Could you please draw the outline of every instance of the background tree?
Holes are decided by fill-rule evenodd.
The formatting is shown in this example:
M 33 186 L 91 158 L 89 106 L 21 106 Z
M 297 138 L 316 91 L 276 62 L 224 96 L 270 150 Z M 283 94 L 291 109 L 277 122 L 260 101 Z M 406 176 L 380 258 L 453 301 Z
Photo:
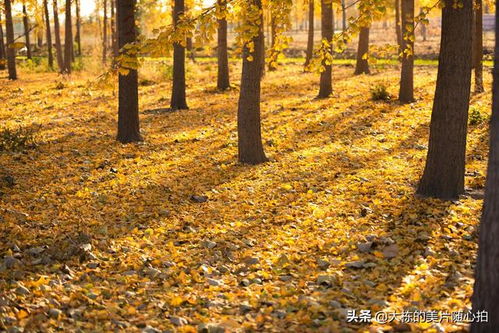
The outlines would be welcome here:
M 6 50 L 4 40 L 3 24 L 1 23 L 2 21 L 2 12 L 0 9 L 0 70 L 5 70 L 6 68 Z
M 23 1 L 22 5 L 23 21 L 25 40 L 26 48 L 27 52 L 26 54 L 28 59 L 32 59 L 32 55 L 30 39 L 30 27 L 28 15 L 26 5 L 27 4 Z
M 463 1 L 463 7 L 453 6 L 453 0 L 445 0 L 445 4 L 442 10 L 442 24 L 441 41 L 436 89 L 431 120 L 429 146 L 425 169 L 417 191 L 420 195 L 446 199 L 454 199 L 464 192 L 465 159 L 468 115 L 471 75 L 472 19 L 473 11 L 471 1 Z
M 54 31 L 55 39 L 56 53 L 58 66 L 61 73 L 64 71 L 64 62 L 60 32 L 60 27 L 58 9 L 58 4 L 57 0 L 53 0 L 53 4 L 54 26 Z
M 116 14 L 115 10 L 116 6 L 116 0 L 110 0 L 111 10 L 111 23 L 110 21 L 111 29 L 111 43 L 113 54 L 114 57 L 118 56 L 119 51 L 117 42 L 116 29 Z
M 119 72 L 119 98 L 118 121 L 118 129 L 117 140 L 123 143 L 137 142 L 142 140 L 140 133 L 138 99 L 138 74 L 135 67 L 137 62 L 136 55 L 131 48 L 125 48 L 126 45 L 136 41 L 137 32 L 135 20 L 135 14 L 136 0 L 121 0 L 117 2 L 118 41 L 120 50 L 120 56 L 133 65 Z
M 322 11 L 321 15 L 322 27 L 322 49 L 323 49 L 321 74 L 320 79 L 320 88 L 318 98 L 325 98 L 331 95 L 332 91 L 332 53 L 333 49 L 332 44 L 334 30 L 333 17 L 333 11 L 332 0 L 321 0 L 321 7 Z
M 308 8 L 308 36 L 307 41 L 306 58 L 304 66 L 305 70 L 307 71 L 313 56 L 314 42 L 314 33 L 315 27 L 314 29 L 315 13 L 315 1 L 313 0 L 309 0 L 308 3 L 309 7 Z
M 69 74 L 71 73 L 71 68 L 73 57 L 73 42 L 72 27 L 71 0 L 66 0 L 65 13 L 65 39 L 64 62 L 64 73 Z
M 185 45 L 186 41 L 185 36 L 182 42 L 178 41 L 174 43 L 173 66 L 173 83 L 170 106 L 172 110 L 176 110 L 189 109 L 186 100 L 185 64 Z M 185 12 L 185 5 L 184 0 L 174 0 L 173 17 L 174 26 L 178 27 L 181 17 L 183 17 Z
M 107 0 L 103 0 L 103 29 L 102 50 L 102 62 L 105 64 L 107 61 L 107 56 L 108 36 L 108 25 L 107 4 Z
M 474 45 L 473 47 L 474 51 L 474 55 L 473 64 L 475 75 L 475 87 L 474 89 L 475 93 L 480 93 L 484 92 L 483 79 L 483 11 L 482 0 L 475 0 L 475 8 L 474 12 L 475 16 L 475 24 Z
M 254 164 L 259 164 L 267 161 L 263 148 L 261 132 L 260 104 L 262 63 L 261 59 L 263 56 L 262 49 L 263 21 L 261 0 L 249 0 L 242 15 L 244 19 L 242 36 L 249 36 L 244 42 L 243 49 L 243 61 L 240 92 L 238 106 L 238 158 L 241 163 Z
M 370 30 L 369 26 L 363 26 L 360 30 L 358 44 L 358 49 L 357 53 L 356 66 L 354 74 L 356 75 L 363 74 L 369 74 L 370 72 L 368 59 L 369 45 L 369 36 Z
M 43 5 L 45 21 L 47 46 L 48 56 L 48 64 L 50 69 L 54 69 L 54 63 L 52 45 L 52 38 L 51 31 L 50 18 L 48 6 L 48 0 L 43 0 Z
M 483 333 L 494 332 L 499 326 L 499 267 L 497 263 L 499 259 L 499 245 L 498 241 L 499 237 L 499 43 L 496 39 L 493 78 L 493 97 L 492 114 L 490 124 L 490 145 L 487 177 L 485 189 L 485 196 L 483 209 L 480 226 L 478 256 L 475 271 L 475 279 L 474 290 L 472 300 L 473 308 L 473 312 L 480 311 L 487 311 L 489 320 L 487 323 L 471 323 L 471 333 Z M 499 15 L 496 11 L 496 16 L 495 35 L 499 37 Z
M 80 0 L 75 0 L 76 21 L 76 31 L 75 40 L 77 48 L 76 53 L 78 56 L 82 56 L 81 41 L 81 17 L 80 10 L 81 12 Z
M 6 34 L 7 46 L 6 50 L 7 56 L 7 62 L 9 77 L 10 80 L 17 80 L 16 59 L 16 50 L 14 46 L 14 32 L 12 16 L 12 11 L 11 0 L 4 0 L 5 13 L 6 21 Z
M 399 53 L 403 52 L 402 51 L 402 38 L 403 40 L 401 23 L 400 4 L 401 0 L 395 0 L 395 30 L 397 41 L 397 43 L 399 47 Z
M 414 40 L 415 36 L 414 31 L 414 0 L 401 0 L 402 8 L 402 30 L 401 59 L 402 63 L 401 70 L 401 75 L 399 95 L 399 101 L 402 103 L 410 103 L 414 101 Z
M 226 0 L 217 0 L 217 3 L 219 10 L 217 37 L 217 56 L 218 62 L 217 85 L 217 89 L 221 90 L 225 90 L 230 88 L 229 66 L 228 57 L 228 40 L 227 42 L 228 25 L 226 16 L 227 14 L 227 5 Z

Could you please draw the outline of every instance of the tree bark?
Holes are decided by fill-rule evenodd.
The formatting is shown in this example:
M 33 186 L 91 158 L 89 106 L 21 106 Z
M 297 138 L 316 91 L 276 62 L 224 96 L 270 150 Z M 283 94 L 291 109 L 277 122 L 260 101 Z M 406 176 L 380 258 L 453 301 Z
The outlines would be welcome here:
M 188 52 L 189 56 L 189 57 L 194 64 L 196 62 L 194 46 L 193 45 L 193 41 L 192 37 L 188 37 L 186 43 L 186 48 Z
M 341 0 L 342 14 L 342 31 L 345 32 L 347 28 L 347 15 L 346 0 Z
M 17 80 L 16 59 L 16 50 L 13 46 L 14 40 L 14 32 L 12 16 L 11 0 L 5 0 L 4 3 L 5 7 L 6 23 L 6 31 L 7 47 L 6 51 L 7 55 L 7 62 L 9 77 L 10 80 Z
M 355 75 L 366 74 L 370 74 L 369 64 L 368 60 L 366 56 L 369 51 L 369 39 L 370 27 L 362 27 L 359 34 L 358 48 L 356 64 L 356 68 L 354 73 Z
M 61 73 L 64 71 L 64 61 L 63 56 L 62 45 L 60 35 L 60 27 L 58 11 L 58 5 L 57 0 L 53 0 L 54 27 L 55 41 L 56 49 L 57 61 L 59 69 Z
M 333 11 L 332 2 L 329 0 L 321 0 L 321 5 L 322 11 L 321 15 L 322 27 L 322 40 L 327 42 L 329 45 L 327 52 L 332 55 L 333 47 L 332 49 L 333 31 Z M 318 98 L 325 98 L 330 96 L 332 92 L 332 64 L 328 64 L 326 60 L 323 60 L 322 65 L 325 69 L 321 72 L 320 81 L 320 88 Z
M 102 51 L 102 62 L 105 64 L 107 61 L 107 52 L 108 40 L 108 36 L 107 31 L 108 33 L 107 14 L 107 0 L 103 0 L 103 30 Z
M 186 100 L 186 92 L 185 69 L 185 47 L 180 43 L 174 43 L 173 68 L 173 85 L 170 105 L 172 110 L 176 110 L 189 109 Z M 185 11 L 185 5 L 184 0 L 174 0 L 173 17 L 173 21 L 175 26 L 177 25 L 181 17 Z
M 5 70 L 6 68 L 6 50 L 4 40 L 3 24 L 0 24 L 0 70 Z M 1 10 L 0 12 L 0 22 L 2 21 Z
M 397 43 L 399 47 L 399 55 L 402 51 L 402 40 L 403 40 L 401 23 L 400 4 L 400 0 L 395 0 L 395 26 L 397 41 Z
M 402 8 L 402 30 L 403 34 L 401 51 L 402 55 L 401 77 L 400 81 L 399 100 L 402 103 L 410 103 L 414 101 L 414 53 L 414 0 L 401 0 Z
M 313 56 L 314 42 L 314 34 L 315 30 L 314 26 L 315 12 L 315 1 L 313 0 L 309 0 L 309 10 L 308 15 L 309 13 L 308 22 L 309 26 L 308 27 L 308 38 L 307 43 L 306 58 L 304 66 L 305 71 L 307 71 Z
M 116 29 L 116 14 L 115 10 L 116 4 L 116 0 L 111 0 L 111 35 L 112 45 L 113 55 L 114 57 L 118 56 L 119 51 L 117 42 Z
M 76 14 L 76 32 L 75 41 L 77 45 L 77 55 L 81 57 L 82 56 L 81 41 L 81 25 L 80 4 L 80 0 L 75 0 Z
M 484 203 L 480 226 L 478 256 L 475 271 L 475 277 L 474 292 L 472 297 L 473 313 L 480 311 L 488 311 L 488 322 L 482 323 L 472 322 L 471 327 L 471 333 L 482 333 L 495 332 L 499 326 L 499 267 L 497 263 L 499 260 L 499 207 L 499 43 L 496 39 L 495 52 L 495 61 L 493 72 L 493 97 L 492 114 L 490 124 L 490 147 L 485 195 Z M 499 13 L 496 12 L 495 36 L 499 36 Z
M 480 93 L 484 92 L 483 77 L 483 15 L 482 0 L 476 0 L 475 17 L 475 35 L 473 40 L 474 44 L 473 50 L 475 51 L 473 60 L 474 64 L 475 80 L 475 87 L 474 89 L 475 93 Z
M 218 63 L 217 88 L 219 90 L 225 90 L 230 88 L 229 66 L 228 57 L 228 49 L 227 34 L 228 26 L 227 21 L 225 17 L 218 20 L 218 49 L 217 47 Z M 218 0 L 218 5 L 225 13 L 226 9 L 226 0 Z
M 52 39 L 51 32 L 50 19 L 48 5 L 48 0 L 44 0 L 43 2 L 45 19 L 46 31 L 47 46 L 48 54 L 48 64 L 50 69 L 54 69 L 54 62 L 52 46 Z
M 138 74 L 136 69 L 129 69 L 128 75 L 119 74 L 119 98 L 118 121 L 118 129 L 117 140 L 123 143 L 128 143 L 142 141 L 142 138 L 140 134 L 139 117 L 138 92 Z M 118 40 L 120 51 L 127 44 L 135 42 L 137 35 L 135 20 L 135 14 L 136 0 L 120 0 L 117 4 Z
M 249 41 L 246 41 L 243 50 L 243 59 L 242 72 L 238 110 L 238 158 L 240 162 L 254 165 L 266 162 L 267 160 L 264 152 L 261 134 L 260 99 L 261 89 L 261 79 L 262 65 L 261 58 L 263 57 L 261 45 L 262 45 L 263 23 L 262 16 L 257 22 L 259 31 L 251 40 L 252 44 L 259 47 L 254 47 L 252 53 L 248 46 Z M 262 11 L 262 4 L 261 0 L 249 0 L 253 6 Z M 252 22 L 246 22 L 246 24 L 252 24 Z M 247 58 L 252 57 L 252 59 Z
M 32 59 L 31 45 L 30 40 L 30 31 L 28 15 L 26 6 L 24 2 L 22 3 L 23 19 L 24 33 L 27 52 L 27 59 Z
M 417 191 L 420 195 L 444 199 L 455 199 L 464 192 L 465 159 L 468 115 L 471 79 L 472 17 L 472 6 L 471 1 L 463 1 L 463 8 L 453 8 L 453 0 L 445 0 L 445 5 L 442 11 L 442 29 L 437 82 L 430 127 L 429 149 L 424 172 Z
M 71 66 L 73 58 L 73 46 L 72 25 L 71 4 L 71 0 L 66 0 L 65 25 L 65 39 L 64 62 L 64 68 L 63 72 L 67 74 L 71 74 Z

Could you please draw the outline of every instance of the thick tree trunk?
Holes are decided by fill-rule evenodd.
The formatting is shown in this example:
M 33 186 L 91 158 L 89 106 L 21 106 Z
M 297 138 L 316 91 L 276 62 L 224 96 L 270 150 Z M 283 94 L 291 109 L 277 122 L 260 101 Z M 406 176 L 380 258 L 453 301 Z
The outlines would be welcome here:
M 7 55 L 7 61 L 9 77 L 10 80 L 17 80 L 16 59 L 16 51 L 13 46 L 14 40 L 14 32 L 12 16 L 11 0 L 5 0 L 4 3 L 5 7 L 6 23 L 6 31 L 7 47 L 6 51 Z
M 370 74 L 369 64 L 367 56 L 369 51 L 369 39 L 370 27 L 362 27 L 359 34 L 358 48 L 356 64 L 356 68 L 354 73 L 355 75 L 366 74 Z
M 474 321 L 471 325 L 471 333 L 483 333 L 496 332 L 499 325 L 499 267 L 497 264 L 499 261 L 499 219 L 499 43 L 496 39 L 495 52 L 495 63 L 493 73 L 493 96 L 492 115 L 490 125 L 490 147 L 487 178 L 485 189 L 485 196 L 479 235 L 479 245 L 478 256 L 475 271 L 475 278 L 474 291 L 472 299 L 473 307 L 473 313 L 480 311 L 487 311 L 488 315 L 488 322 L 478 323 Z M 496 31 L 495 35 L 499 37 L 499 13 L 496 12 Z
M 238 111 L 238 158 L 241 163 L 254 164 L 252 165 L 263 163 L 267 161 L 263 148 L 261 133 L 260 100 L 261 79 L 262 65 L 261 58 L 263 57 L 262 50 L 263 21 L 262 17 L 258 23 L 259 33 L 253 37 L 251 42 L 256 46 L 260 45 L 260 47 L 254 47 L 253 52 L 248 48 L 248 42 L 246 42 L 243 51 L 243 62 Z M 252 5 L 262 11 L 262 4 L 261 0 L 250 0 Z M 247 22 L 247 24 L 252 24 L 252 22 Z M 248 59 L 251 55 L 252 59 Z
M 397 39 L 397 43 L 399 47 L 399 55 L 402 51 L 402 40 L 403 40 L 401 23 L 400 4 L 400 0 L 395 0 L 395 30 Z
M 22 6 L 23 16 L 23 21 L 25 40 L 27 53 L 27 57 L 28 59 L 32 59 L 31 45 L 30 40 L 30 29 L 28 15 L 25 3 L 23 2 Z
M 471 1 L 463 1 L 463 8 L 454 8 L 452 0 L 445 0 L 445 6 L 442 10 L 442 29 L 437 82 L 430 127 L 429 149 L 425 169 L 417 191 L 420 195 L 446 199 L 455 199 L 464 192 L 465 157 L 471 77 L 471 56 L 472 6 Z
M 102 62 L 105 64 L 107 61 L 107 56 L 108 36 L 108 29 L 107 4 L 107 0 L 103 0 L 103 30 L 102 51 Z
M 116 14 L 115 10 L 116 4 L 116 0 L 111 0 L 111 36 L 113 55 L 114 57 L 118 56 L 119 51 L 117 42 L 116 29 Z
M 308 25 L 308 38 L 307 43 L 306 58 L 304 66 L 305 71 L 307 71 L 313 56 L 314 42 L 314 30 L 315 8 L 315 0 L 309 0 Z
M 140 134 L 139 119 L 138 92 L 138 74 L 136 69 L 129 69 L 128 75 L 119 74 L 119 99 L 118 122 L 118 129 L 117 140 L 123 143 L 128 143 L 142 141 L 142 138 Z M 120 50 L 127 44 L 135 42 L 137 34 L 135 22 L 135 12 L 136 0 L 120 0 L 117 4 L 118 40 Z
M 60 35 L 60 27 L 58 11 L 58 5 L 57 0 L 53 0 L 54 27 L 55 41 L 57 60 L 58 66 L 61 73 L 64 71 L 64 61 L 63 56 L 62 45 Z
M 73 46 L 72 25 L 71 4 L 71 0 L 66 0 L 65 25 L 65 39 L 64 62 L 64 73 L 69 74 L 71 73 L 71 66 L 73 58 Z
M 476 0 L 475 17 L 475 24 L 474 47 L 473 46 L 474 53 L 474 60 L 473 58 L 475 77 L 475 93 L 480 93 L 484 92 L 483 77 L 483 15 L 482 0 Z
M 76 14 L 76 32 L 75 41 L 77 45 L 77 52 L 76 52 L 78 56 L 82 56 L 81 43 L 81 25 L 80 4 L 80 0 L 75 0 Z
M 230 88 L 229 66 L 228 59 L 228 51 L 227 32 L 228 26 L 227 21 L 225 17 L 218 20 L 218 45 L 217 49 L 218 61 L 218 65 L 217 88 L 220 90 L 225 90 Z M 226 9 L 226 0 L 218 0 L 218 5 L 225 13 Z
M 414 68 L 414 0 L 401 0 L 402 6 L 402 30 L 403 34 L 402 43 L 402 59 L 401 74 L 399 96 L 399 101 L 402 103 L 410 103 L 414 101 L 414 74 L 413 76 Z
M 6 50 L 4 40 L 3 24 L 0 24 L 0 70 L 5 70 L 6 68 Z M 0 22 L 2 22 L 2 18 L 1 11 L 0 12 Z
M 48 5 L 48 0 L 44 0 L 43 2 L 45 19 L 46 33 L 47 44 L 48 56 L 48 64 L 50 69 L 54 69 L 54 62 L 52 46 L 52 39 L 51 32 L 50 19 Z
M 333 11 L 332 2 L 327 0 L 321 0 L 321 5 L 322 11 L 321 15 L 322 27 L 322 40 L 327 42 L 329 45 L 327 52 L 332 55 L 333 47 L 332 49 L 333 31 Z M 332 91 L 332 64 L 328 64 L 326 60 L 323 60 L 322 67 L 323 65 L 324 69 L 321 73 L 320 80 L 320 88 L 318 98 L 325 98 L 331 95 Z
M 173 70 L 173 85 L 170 105 L 172 110 L 176 110 L 189 109 L 186 100 L 186 92 L 185 69 L 185 47 L 178 43 L 174 43 Z M 185 9 L 184 0 L 174 0 L 173 17 L 174 24 L 177 25 L 180 18 L 184 13 Z

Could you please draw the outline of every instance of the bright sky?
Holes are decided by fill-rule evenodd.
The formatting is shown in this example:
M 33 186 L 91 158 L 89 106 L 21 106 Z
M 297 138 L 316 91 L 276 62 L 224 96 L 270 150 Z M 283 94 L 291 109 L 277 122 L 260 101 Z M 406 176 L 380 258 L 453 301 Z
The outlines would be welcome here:
M 95 2 L 92 0 L 84 0 L 82 1 L 81 2 L 81 8 L 82 16 L 86 16 L 91 15 L 95 8 Z

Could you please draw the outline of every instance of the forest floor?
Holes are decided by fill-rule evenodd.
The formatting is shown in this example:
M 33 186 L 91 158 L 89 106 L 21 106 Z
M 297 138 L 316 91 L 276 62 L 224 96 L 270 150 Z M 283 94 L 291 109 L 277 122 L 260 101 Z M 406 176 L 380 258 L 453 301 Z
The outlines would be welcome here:
M 100 88 L 89 74 L 78 73 L 67 79 L 56 74 L 20 72 L 20 81 L 10 83 L 1 72 L 0 117 L 3 127 L 36 130 L 36 147 L 19 152 L 0 153 L 0 330 L 25 331 L 105 332 L 118 330 L 135 331 L 222 332 L 254 331 L 263 332 L 332 332 L 397 331 L 454 332 L 466 327 L 458 323 L 349 323 L 344 319 L 348 309 L 394 312 L 406 310 L 469 311 L 477 240 L 476 230 L 481 208 L 488 146 L 488 122 L 490 111 L 490 72 L 486 76 L 486 93 L 472 96 L 473 125 L 469 128 L 466 186 L 470 192 L 454 203 L 414 197 L 414 192 L 424 164 L 436 71 L 436 66 L 417 66 L 415 73 L 415 103 L 403 106 L 394 101 L 371 101 L 371 88 L 384 82 L 390 94 L 396 97 L 399 73 L 397 66 L 377 66 L 373 75 L 353 77 L 351 66 L 334 66 L 334 97 L 317 101 L 318 74 L 302 74 L 300 64 L 289 63 L 263 80 L 262 115 L 265 148 L 270 162 L 257 166 L 238 165 L 236 119 L 238 88 L 222 93 L 214 91 L 215 64 L 189 64 L 188 111 L 169 112 L 170 83 L 152 66 L 145 68 L 141 89 L 141 123 L 145 143 L 124 146 L 115 141 L 117 108 L 115 88 Z M 234 83 L 238 82 L 239 66 L 231 63 Z

